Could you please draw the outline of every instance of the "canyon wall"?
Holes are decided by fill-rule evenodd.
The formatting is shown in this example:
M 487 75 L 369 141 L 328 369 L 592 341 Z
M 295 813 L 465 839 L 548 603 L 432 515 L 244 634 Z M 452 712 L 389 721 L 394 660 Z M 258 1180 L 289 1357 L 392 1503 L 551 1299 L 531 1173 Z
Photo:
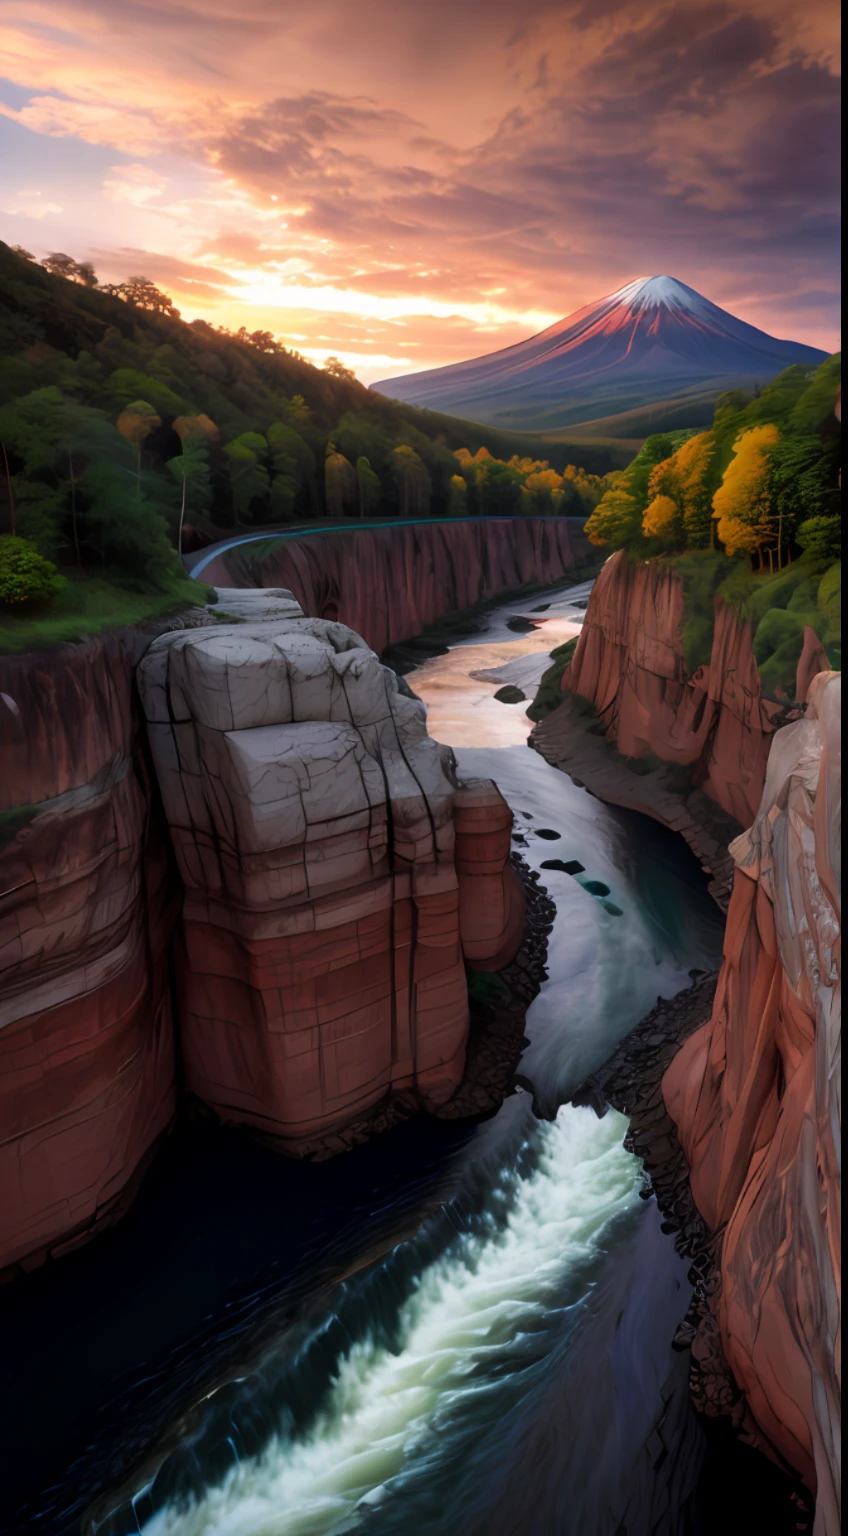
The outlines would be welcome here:
M 0 1277 L 60 1254 L 122 1214 L 176 1109 L 174 1030 L 178 1029 L 188 1088 L 223 1119 L 251 1125 L 291 1152 L 333 1151 L 377 1127 L 380 1104 L 436 1107 L 451 1097 L 463 1073 L 469 1009 L 464 967 L 498 969 L 512 961 L 524 933 L 524 898 L 508 861 L 513 817 L 493 784 L 457 784 L 451 754 L 427 738 L 423 707 L 353 632 L 334 622 L 306 619 L 289 593 L 225 591 L 218 606 L 230 622 L 202 610 L 42 654 L 0 659 L 0 1122 Z M 176 978 L 180 1018 L 171 1016 Z
M 550 518 L 512 518 L 413 523 L 373 529 L 343 529 L 288 538 L 269 548 L 270 542 L 247 543 L 216 555 L 201 571 L 203 580 L 222 587 L 269 587 L 290 589 L 307 615 L 338 620 L 350 626 L 378 654 L 388 645 L 419 634 L 443 616 L 529 585 L 552 583 L 568 577 L 578 565 L 597 560 L 597 553 L 588 543 L 580 519 Z
M 825 671 L 810 681 L 804 718 L 779 730 L 772 740 L 762 796 L 751 827 L 730 846 L 736 868 L 719 983 L 711 1019 L 684 1044 L 663 1079 L 664 1096 L 687 1159 L 695 1202 L 712 1230 L 720 1234 L 720 1284 L 711 1300 L 726 1356 L 764 1440 L 816 1493 L 815 1530 L 819 1536 L 836 1536 L 840 1514 L 841 1266 L 840 1251 L 841 1104 L 841 676 Z
M 523 898 L 508 864 L 512 815 L 492 783 L 457 784 L 451 752 L 427 737 L 424 708 L 353 631 L 336 622 L 305 617 L 289 591 L 220 592 L 220 606 L 242 623 L 161 636 L 140 663 L 139 681 L 156 769 L 185 892 L 179 957 L 181 1050 L 187 1088 L 226 1122 L 249 1125 L 299 1155 L 334 1150 L 367 1130 L 369 1113 L 390 1099 L 435 1109 L 453 1096 L 462 1078 L 469 1018 L 464 958 L 479 968 L 498 968 L 513 959 L 524 932 Z
M 0 716 L 4 766 L 0 787 L 0 1081 L 0 1273 L 53 1255 L 120 1215 L 158 1139 L 172 1120 L 175 1104 L 168 950 L 179 901 L 164 826 L 156 814 L 133 697 L 134 663 L 144 642 L 131 632 L 40 655 L 0 659 Z
M 606 562 L 594 586 L 576 652 L 562 679 L 562 689 L 586 698 L 604 720 L 607 738 L 624 758 L 637 759 L 649 754 L 663 763 L 687 768 L 692 783 L 744 827 L 755 815 L 762 790 L 769 750 L 780 706 L 763 697 L 748 624 L 717 601 L 710 660 L 689 675 L 680 632 L 684 616 L 684 585 L 677 571 L 656 562 L 634 562 L 621 550 Z M 808 628 L 798 669 L 795 698 L 803 702 L 811 678 L 829 665 L 818 637 Z

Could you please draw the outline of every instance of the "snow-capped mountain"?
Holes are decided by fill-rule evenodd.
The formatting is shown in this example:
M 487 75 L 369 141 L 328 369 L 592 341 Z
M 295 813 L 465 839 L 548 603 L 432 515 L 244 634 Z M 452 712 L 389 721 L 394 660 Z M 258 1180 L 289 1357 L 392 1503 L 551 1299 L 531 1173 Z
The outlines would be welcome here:
M 740 384 L 763 384 L 792 363 L 817 365 L 827 354 L 798 342 L 779 340 L 731 315 L 676 278 L 664 275 L 633 281 L 609 296 L 574 313 L 539 334 L 509 348 L 463 363 L 382 381 L 371 387 L 383 394 L 419 406 L 493 424 L 539 430 L 609 416 L 676 396 L 685 401 Z

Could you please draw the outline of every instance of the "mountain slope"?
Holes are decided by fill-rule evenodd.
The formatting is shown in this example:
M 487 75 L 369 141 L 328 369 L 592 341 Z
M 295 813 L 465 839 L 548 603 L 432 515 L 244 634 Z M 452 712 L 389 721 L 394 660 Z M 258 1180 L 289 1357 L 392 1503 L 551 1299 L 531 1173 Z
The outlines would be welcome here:
M 737 384 L 763 384 L 792 363 L 817 365 L 827 354 L 801 343 L 779 340 L 731 315 L 671 276 L 636 281 L 515 346 L 468 362 L 383 381 L 372 387 L 379 392 L 415 405 L 464 414 L 505 427 L 546 430 L 630 411 L 689 390 L 718 393 Z
M 97 288 L 90 289 L 48 272 L 36 262 L 24 259 L 0 240 L 0 407 L 36 388 L 57 384 L 70 388 L 69 362 L 88 356 L 86 376 L 92 390 L 81 398 L 110 410 L 112 399 L 95 391 L 98 370 L 105 384 L 112 369 L 129 367 L 168 386 L 174 396 L 173 414 L 205 411 L 220 428 L 224 444 L 246 430 L 263 433 L 279 415 L 279 397 L 302 396 L 312 416 L 310 445 L 322 460 L 327 437 L 347 420 L 352 458 L 373 452 L 373 431 L 395 438 L 417 433 L 450 450 L 466 446 L 473 454 L 484 444 L 495 457 L 545 454 L 557 470 L 572 462 L 597 475 L 625 465 L 633 455 L 626 444 L 603 442 L 596 432 L 590 444 L 559 438 L 549 444 L 534 437 L 428 411 L 417 411 L 399 400 L 386 400 L 353 378 L 337 377 L 273 343 L 267 348 L 198 320 L 189 324 L 176 317 L 141 309 Z M 146 395 L 141 381 L 134 393 Z

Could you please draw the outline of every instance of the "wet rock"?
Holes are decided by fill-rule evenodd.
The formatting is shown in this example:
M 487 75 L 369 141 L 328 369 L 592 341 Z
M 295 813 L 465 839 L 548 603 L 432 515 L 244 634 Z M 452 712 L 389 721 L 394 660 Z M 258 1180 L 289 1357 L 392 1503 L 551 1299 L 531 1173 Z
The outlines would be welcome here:
M 508 684 L 498 689 L 494 696 L 497 701 L 507 704 L 517 704 L 526 700 L 526 694 L 518 687 L 512 684 Z

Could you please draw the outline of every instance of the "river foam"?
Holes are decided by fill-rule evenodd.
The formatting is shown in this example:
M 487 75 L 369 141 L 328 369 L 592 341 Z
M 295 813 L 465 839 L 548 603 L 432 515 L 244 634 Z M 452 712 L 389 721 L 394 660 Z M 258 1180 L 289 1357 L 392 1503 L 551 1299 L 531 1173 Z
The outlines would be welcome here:
M 394 1350 L 367 1334 L 351 1342 L 308 1433 L 295 1439 L 277 1432 L 261 1456 L 236 1465 L 222 1483 L 185 1507 L 167 1506 L 144 1526 L 145 1536 L 319 1536 L 351 1529 L 363 1500 L 366 1508 L 419 1457 L 431 1459 L 442 1413 L 460 1414 L 497 1376 L 523 1334 L 538 1327 L 552 1310 L 562 1307 L 565 1282 L 587 1274 L 614 1219 L 635 1204 L 640 1166 L 622 1147 L 626 1121 L 612 1113 L 600 1122 L 591 1111 L 563 1107 L 554 1122 L 537 1128 L 538 1152 L 527 1175 L 510 1166 L 500 1172 L 483 1220 L 473 1233 L 458 1233 L 455 1244 L 421 1272 L 397 1319 Z

